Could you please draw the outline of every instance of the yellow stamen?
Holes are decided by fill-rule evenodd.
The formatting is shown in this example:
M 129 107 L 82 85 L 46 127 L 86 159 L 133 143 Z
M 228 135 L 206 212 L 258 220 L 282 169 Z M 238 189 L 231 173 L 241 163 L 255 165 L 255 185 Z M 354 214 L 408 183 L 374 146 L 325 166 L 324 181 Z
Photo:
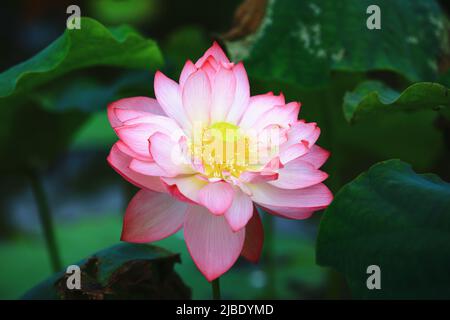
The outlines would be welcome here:
M 210 178 L 223 178 L 227 175 L 231 175 L 237 177 L 248 168 L 250 157 L 250 141 L 249 137 L 242 133 L 239 127 L 233 124 L 225 122 L 218 122 L 208 127 L 204 127 L 200 126 L 194 133 L 193 138 L 189 144 L 190 153 L 194 157 L 194 161 L 198 161 L 203 165 L 205 175 Z

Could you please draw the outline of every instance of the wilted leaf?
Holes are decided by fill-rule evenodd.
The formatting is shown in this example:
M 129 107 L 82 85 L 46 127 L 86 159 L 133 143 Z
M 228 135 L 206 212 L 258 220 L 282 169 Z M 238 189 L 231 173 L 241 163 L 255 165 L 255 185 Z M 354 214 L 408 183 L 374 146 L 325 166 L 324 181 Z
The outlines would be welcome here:
M 69 290 L 66 284 L 68 275 L 62 272 L 56 274 L 27 292 L 22 298 L 27 299 L 190 299 L 191 291 L 173 270 L 174 264 L 180 262 L 179 254 L 173 254 L 161 248 L 148 245 L 122 243 L 96 253 L 91 257 L 83 260 L 77 264 L 81 269 L 81 290 Z
M 267 0 L 244 0 L 241 4 L 236 10 L 234 15 L 233 28 L 223 35 L 224 38 L 228 40 L 232 40 L 255 33 L 261 24 L 263 20 L 265 13 L 267 5 Z
M 413 84 L 401 93 L 394 90 L 380 82 L 376 81 L 367 81 L 362 83 L 352 92 L 347 92 L 344 98 L 344 104 L 343 109 L 346 120 L 352 123 L 362 118 L 364 118 L 374 113 L 384 113 L 404 111 L 413 111 L 430 109 L 437 110 L 442 107 L 450 107 L 450 94 L 449 89 L 439 84 L 426 82 Z
M 321 221 L 317 243 L 317 262 L 323 266 L 331 266 L 345 275 L 354 298 L 450 298 L 450 185 L 434 174 L 416 174 L 407 163 L 396 160 L 390 160 L 376 165 L 342 188 L 326 211 Z M 366 272 L 369 265 L 378 265 L 381 270 L 381 290 L 369 290 L 365 282 L 369 276 Z

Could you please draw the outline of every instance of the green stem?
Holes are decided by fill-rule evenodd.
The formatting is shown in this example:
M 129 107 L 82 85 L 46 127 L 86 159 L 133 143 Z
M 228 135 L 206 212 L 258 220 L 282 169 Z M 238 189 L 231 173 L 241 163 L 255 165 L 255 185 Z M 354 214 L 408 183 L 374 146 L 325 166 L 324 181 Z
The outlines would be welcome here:
M 62 266 L 60 257 L 55 239 L 54 228 L 52 219 L 51 212 L 42 182 L 38 174 L 34 171 L 30 171 L 29 176 L 31 184 L 32 191 L 37 205 L 40 221 L 42 226 L 46 244 L 49 255 L 52 268 L 54 272 L 61 270 Z
M 266 249 L 265 252 L 267 264 L 267 273 L 268 279 L 267 290 L 267 294 L 268 298 L 272 299 L 276 299 L 276 270 L 274 260 L 274 231 L 275 233 L 274 226 L 274 217 L 270 214 L 266 214 L 265 240 Z
M 221 299 L 220 284 L 220 278 L 217 278 L 211 282 L 212 290 L 213 301 L 214 300 L 219 300 Z

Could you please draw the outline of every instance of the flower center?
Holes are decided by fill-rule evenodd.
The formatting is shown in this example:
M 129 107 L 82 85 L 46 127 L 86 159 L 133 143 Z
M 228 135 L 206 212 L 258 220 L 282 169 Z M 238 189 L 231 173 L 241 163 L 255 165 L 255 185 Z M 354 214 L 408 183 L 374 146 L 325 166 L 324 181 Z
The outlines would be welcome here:
M 204 175 L 210 178 L 224 178 L 230 175 L 237 177 L 249 167 L 251 153 L 250 150 L 250 138 L 243 133 L 239 127 L 233 124 L 225 122 L 218 122 L 208 127 L 204 127 L 200 126 L 194 129 L 194 134 L 192 139 L 189 144 L 189 148 L 190 152 L 193 157 L 195 162 L 202 165 L 204 171 Z

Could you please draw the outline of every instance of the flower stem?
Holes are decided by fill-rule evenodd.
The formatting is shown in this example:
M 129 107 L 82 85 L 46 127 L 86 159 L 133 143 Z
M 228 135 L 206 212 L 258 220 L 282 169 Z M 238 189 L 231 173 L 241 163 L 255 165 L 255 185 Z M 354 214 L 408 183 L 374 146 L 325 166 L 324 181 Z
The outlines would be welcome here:
M 274 218 L 271 214 L 267 214 L 266 217 L 266 232 L 265 230 L 266 252 L 265 250 L 267 265 L 267 270 L 266 268 L 268 278 L 267 287 L 267 294 L 270 299 L 276 299 L 276 271 L 274 257 L 274 235 L 275 231 L 274 224 L 275 223 Z
M 212 290 L 212 294 L 213 300 L 221 300 L 220 283 L 220 278 L 217 278 L 211 282 Z
M 37 173 L 32 169 L 29 173 L 29 177 L 31 184 L 32 191 L 37 205 L 40 221 L 42 226 L 46 244 L 49 255 L 52 268 L 54 272 L 61 270 L 62 266 L 60 257 L 55 239 L 54 228 L 52 219 L 51 212 L 42 182 Z

